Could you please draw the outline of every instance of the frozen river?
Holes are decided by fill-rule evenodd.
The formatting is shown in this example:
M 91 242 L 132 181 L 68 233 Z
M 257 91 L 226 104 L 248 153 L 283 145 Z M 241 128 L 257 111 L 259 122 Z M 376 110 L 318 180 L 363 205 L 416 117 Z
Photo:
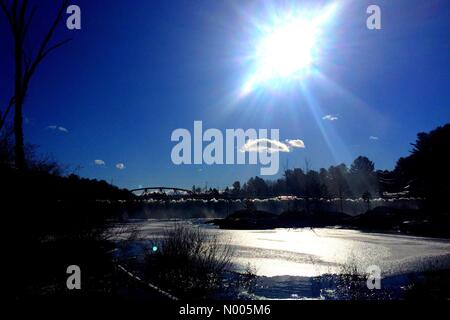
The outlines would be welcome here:
M 297 276 L 308 277 L 321 275 L 325 273 L 339 273 L 347 266 L 356 266 L 360 272 L 365 272 L 368 266 L 377 265 L 382 271 L 383 275 L 394 275 L 427 270 L 431 268 L 450 268 L 450 240 L 418 237 L 394 234 L 368 233 L 354 230 L 321 228 L 311 229 L 242 230 L 221 230 L 209 224 L 204 224 L 204 220 L 186 220 L 177 222 L 172 220 L 148 220 L 140 224 L 141 235 L 148 239 L 154 239 L 162 236 L 164 229 L 168 228 L 176 223 L 186 224 L 193 228 L 201 228 L 217 236 L 222 244 L 227 244 L 233 247 L 235 254 L 234 262 L 237 271 L 244 270 L 249 263 L 259 276 Z

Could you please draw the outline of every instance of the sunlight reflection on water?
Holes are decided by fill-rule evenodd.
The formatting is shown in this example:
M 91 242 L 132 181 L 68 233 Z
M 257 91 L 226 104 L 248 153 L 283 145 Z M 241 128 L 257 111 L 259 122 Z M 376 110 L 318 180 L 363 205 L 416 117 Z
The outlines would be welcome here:
M 231 245 L 235 252 L 235 267 L 237 271 L 244 271 L 249 263 L 259 276 L 279 276 L 283 275 L 298 276 L 315 276 L 327 273 L 340 273 L 345 266 L 356 266 L 359 272 L 364 272 L 369 265 L 376 265 L 380 267 L 384 275 L 390 275 L 424 270 L 428 268 L 450 268 L 450 240 L 425 238 L 393 234 L 367 233 L 354 230 L 317 228 L 262 230 L 221 230 L 209 225 L 204 225 L 202 220 L 181 222 L 195 227 L 199 227 L 219 237 L 221 243 Z M 165 228 L 180 222 L 150 220 L 142 225 L 142 235 L 148 238 L 154 238 L 160 236 Z

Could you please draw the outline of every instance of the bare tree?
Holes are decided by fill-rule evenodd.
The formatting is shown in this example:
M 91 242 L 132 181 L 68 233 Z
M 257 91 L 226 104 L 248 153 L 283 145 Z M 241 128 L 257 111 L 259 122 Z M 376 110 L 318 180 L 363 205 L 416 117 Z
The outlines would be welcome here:
M 6 120 L 11 110 L 14 105 L 14 100 L 15 99 L 11 98 L 9 103 L 5 109 L 5 110 L 2 114 L 2 110 L 0 108 L 0 133 L 6 122 Z
M 0 0 L 0 6 L 7 19 L 9 25 L 11 29 L 14 47 L 14 67 L 15 71 L 14 82 L 14 93 L 8 105 L 3 113 L 0 112 L 0 131 L 4 124 L 11 110 L 14 105 L 14 124 L 15 146 L 14 152 L 15 156 L 15 164 L 18 169 L 25 169 L 26 165 L 24 148 L 23 125 L 23 108 L 25 99 L 31 79 L 39 65 L 49 53 L 71 40 L 69 39 L 64 40 L 54 44 L 50 44 L 52 38 L 57 27 L 61 21 L 69 0 L 62 0 L 56 15 L 45 36 L 41 41 L 36 52 L 33 54 L 25 49 L 26 38 L 38 6 L 33 6 L 30 8 L 28 0 L 12 0 L 9 6 L 5 0 Z

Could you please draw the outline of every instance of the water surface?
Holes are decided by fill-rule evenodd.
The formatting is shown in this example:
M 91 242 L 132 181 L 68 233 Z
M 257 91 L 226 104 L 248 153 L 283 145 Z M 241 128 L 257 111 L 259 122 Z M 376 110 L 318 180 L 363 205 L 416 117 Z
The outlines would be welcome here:
M 327 273 L 342 273 L 349 267 L 356 267 L 360 272 L 364 272 L 370 265 L 376 265 L 380 267 L 383 276 L 388 276 L 435 269 L 450 268 L 450 240 L 409 236 L 397 234 L 367 233 L 355 230 L 323 228 L 317 228 L 261 230 L 221 230 L 209 224 L 204 224 L 204 220 L 199 219 L 181 221 L 165 220 L 149 220 L 140 224 L 140 229 L 144 237 L 148 239 L 154 239 L 162 236 L 164 229 L 168 228 L 177 223 L 182 223 L 194 228 L 200 228 L 218 237 L 221 244 L 232 246 L 235 252 L 234 267 L 236 271 L 244 271 L 249 263 L 259 276 L 273 277 L 278 276 L 294 276 L 309 277 L 321 275 Z

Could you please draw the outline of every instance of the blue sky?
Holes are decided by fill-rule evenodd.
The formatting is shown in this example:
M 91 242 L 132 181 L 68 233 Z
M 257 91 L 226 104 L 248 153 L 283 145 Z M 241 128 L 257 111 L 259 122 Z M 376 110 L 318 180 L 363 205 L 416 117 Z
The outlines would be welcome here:
M 339 1 L 338 9 L 322 36 L 320 54 L 314 62 L 314 72 L 300 81 L 293 81 L 277 88 L 261 88 L 242 98 L 237 93 L 252 69 L 245 57 L 250 54 L 257 32 L 257 25 L 269 20 L 272 13 L 291 7 L 319 10 L 320 6 L 331 2 L 230 1 L 73 1 L 82 9 L 82 29 L 78 31 L 58 30 L 57 39 L 72 37 L 73 41 L 52 54 L 40 67 L 32 81 L 25 107 L 25 140 L 40 146 L 40 152 L 49 153 L 82 176 L 108 180 L 122 187 L 165 185 L 187 187 L 194 185 L 223 187 L 237 180 L 243 181 L 259 173 L 259 165 L 173 165 L 170 156 L 174 143 L 170 141 L 171 132 L 178 128 L 193 129 L 193 120 L 202 120 L 204 128 L 279 128 L 281 139 L 303 139 L 307 148 L 281 154 L 281 170 L 287 162 L 290 167 L 303 166 L 306 158 L 314 170 L 343 162 L 348 164 L 359 155 L 367 155 L 379 169 L 392 169 L 398 157 L 407 155 L 418 131 L 427 131 L 450 121 L 450 2 L 442 0 Z M 0 17 L 0 103 L 5 104 L 11 95 L 13 74 L 11 55 L 11 44 L 5 19 Z M 366 29 L 366 7 L 371 4 L 380 5 L 382 12 L 382 30 L 376 31 Z M 33 36 L 39 36 L 49 21 L 51 10 L 46 0 L 36 18 Z M 105 161 L 105 166 L 94 165 L 96 158 Z M 327 114 L 338 118 L 333 121 L 323 119 Z M 122 162 L 126 168 L 120 170 L 115 167 Z M 66 127 L 66 132 L 49 126 Z

